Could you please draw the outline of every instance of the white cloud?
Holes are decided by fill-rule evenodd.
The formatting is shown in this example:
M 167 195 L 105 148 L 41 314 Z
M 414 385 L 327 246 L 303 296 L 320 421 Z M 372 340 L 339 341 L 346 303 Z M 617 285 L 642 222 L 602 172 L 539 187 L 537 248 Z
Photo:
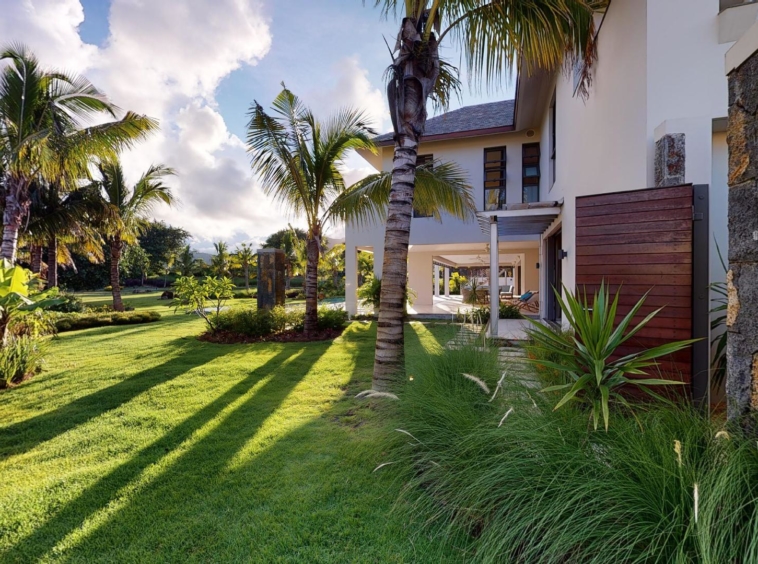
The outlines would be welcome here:
M 222 79 L 243 65 L 254 65 L 270 51 L 273 38 L 259 2 L 248 0 L 111 0 L 109 39 L 102 48 L 82 42 L 78 29 L 85 17 L 79 0 L 3 0 L 0 37 L 17 38 L 28 44 L 44 64 L 84 73 L 120 107 L 159 118 L 162 130 L 123 158 L 128 177 L 134 181 L 151 163 L 162 163 L 177 169 L 177 178 L 169 180 L 181 203 L 177 208 L 158 208 L 155 216 L 190 230 L 200 251 L 212 248 L 211 241 L 223 238 L 233 246 L 240 242 L 260 243 L 268 235 L 296 218 L 286 217 L 277 204 L 265 197 L 252 176 L 244 142 L 230 132 L 216 105 L 215 92 Z M 365 108 L 378 130 L 384 130 L 389 122 L 383 93 L 372 86 L 357 56 L 340 59 L 332 68 L 333 79 L 324 82 L 333 86 L 322 91 L 323 82 L 302 96 L 319 115 L 327 115 L 344 105 Z M 347 161 L 346 176 L 353 182 L 372 170 L 356 155 Z

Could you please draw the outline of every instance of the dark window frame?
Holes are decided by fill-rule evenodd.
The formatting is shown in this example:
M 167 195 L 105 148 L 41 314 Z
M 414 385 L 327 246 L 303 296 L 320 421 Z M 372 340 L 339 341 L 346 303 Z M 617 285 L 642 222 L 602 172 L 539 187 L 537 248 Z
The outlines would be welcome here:
M 503 209 L 503 206 L 507 204 L 507 146 L 503 145 L 502 146 L 488 147 L 483 150 L 483 211 L 491 211 Z M 488 193 L 492 191 L 498 191 L 498 201 L 496 208 L 488 207 Z M 502 158 L 497 160 L 488 160 L 488 152 L 500 151 Z M 500 172 L 500 177 L 494 180 L 487 180 L 487 172 Z M 500 181 L 498 186 L 488 186 L 488 183 L 492 183 Z M 500 166 L 491 166 L 495 164 Z
M 434 160 L 433 154 L 423 154 L 417 155 L 416 162 L 416 167 L 423 165 L 431 163 L 433 164 Z M 431 215 L 423 214 L 419 212 L 414 208 L 412 214 L 412 218 L 417 219 L 425 218 L 429 218 L 434 217 Z
M 541 170 L 540 166 L 541 152 L 540 142 L 535 142 L 531 143 L 526 143 L 522 144 L 522 203 L 540 202 L 540 195 L 539 191 L 541 179 Z M 527 189 L 533 189 L 536 188 L 536 199 L 531 199 L 527 198 Z M 536 175 L 527 175 L 527 168 L 536 168 Z

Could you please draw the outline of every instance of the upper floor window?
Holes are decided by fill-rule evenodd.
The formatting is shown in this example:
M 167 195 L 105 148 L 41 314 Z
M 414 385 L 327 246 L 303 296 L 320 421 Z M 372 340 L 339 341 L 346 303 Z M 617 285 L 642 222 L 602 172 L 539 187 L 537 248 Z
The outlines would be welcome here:
M 434 159 L 432 154 L 425 154 L 423 155 L 417 155 L 416 166 L 428 165 L 432 165 Z M 433 217 L 430 215 L 419 212 L 414 208 L 412 218 L 422 218 Z
M 522 146 L 522 203 L 539 202 L 540 166 L 540 143 L 529 143 Z
M 506 146 L 490 148 L 484 149 L 484 211 L 504 209 L 506 202 Z
M 550 108 L 550 183 L 551 189 L 554 184 L 556 179 L 556 144 L 557 130 L 556 123 L 557 119 L 556 108 L 556 95 L 554 93 Z

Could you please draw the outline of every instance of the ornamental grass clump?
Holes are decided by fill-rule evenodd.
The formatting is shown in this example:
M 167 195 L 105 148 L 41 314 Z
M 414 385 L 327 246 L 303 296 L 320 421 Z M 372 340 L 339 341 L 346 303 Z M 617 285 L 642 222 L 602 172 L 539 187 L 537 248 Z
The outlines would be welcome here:
M 690 407 L 652 401 L 636 409 L 636 417 L 621 413 L 605 433 L 588 430 L 586 409 L 573 402 L 556 412 L 553 398 L 506 363 L 502 387 L 492 402 L 480 386 L 460 373 L 475 375 L 493 389 L 503 370 L 491 353 L 473 349 L 449 351 L 430 361 L 408 381 L 398 403 L 403 433 L 397 433 L 397 444 L 384 461 L 413 468 L 403 494 L 418 518 L 425 526 L 417 533 L 432 537 L 438 544 L 440 555 L 460 554 L 464 560 L 475 562 L 557 563 L 612 562 L 758 562 L 758 446 L 754 440 L 728 433 Z

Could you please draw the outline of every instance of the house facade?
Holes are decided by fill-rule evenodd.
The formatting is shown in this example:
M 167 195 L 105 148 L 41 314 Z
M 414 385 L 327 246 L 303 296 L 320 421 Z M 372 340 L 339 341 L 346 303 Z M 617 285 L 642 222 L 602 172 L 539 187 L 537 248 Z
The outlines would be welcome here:
M 409 259 L 409 285 L 418 293 L 418 304 L 433 304 L 435 265 L 467 265 L 487 262 L 487 266 L 514 267 L 517 291 L 540 290 L 539 317 L 560 323 L 560 311 L 552 297 L 552 287 L 581 288 L 599 276 L 616 286 L 662 288 L 655 304 L 681 306 L 681 317 L 660 328 L 662 334 L 708 336 L 692 328 L 707 321 L 708 283 L 725 279 L 716 247 L 727 256 L 727 81 L 724 69 L 725 52 L 757 21 L 758 3 L 735 0 L 612 0 L 604 14 L 598 14 L 598 56 L 587 98 L 577 94 L 576 72 L 523 72 L 519 75 L 515 100 L 466 108 L 433 118 L 418 154 L 456 162 L 469 171 L 480 222 L 468 224 L 445 216 L 441 223 L 429 218 L 413 218 Z M 349 312 L 357 312 L 355 252 L 375 252 L 376 275 L 381 277 L 383 225 L 367 229 L 346 226 L 346 299 Z M 390 139 L 379 137 L 380 155 L 365 157 L 376 169 L 391 170 L 393 146 Z M 684 187 L 677 191 L 646 191 L 673 185 Z

